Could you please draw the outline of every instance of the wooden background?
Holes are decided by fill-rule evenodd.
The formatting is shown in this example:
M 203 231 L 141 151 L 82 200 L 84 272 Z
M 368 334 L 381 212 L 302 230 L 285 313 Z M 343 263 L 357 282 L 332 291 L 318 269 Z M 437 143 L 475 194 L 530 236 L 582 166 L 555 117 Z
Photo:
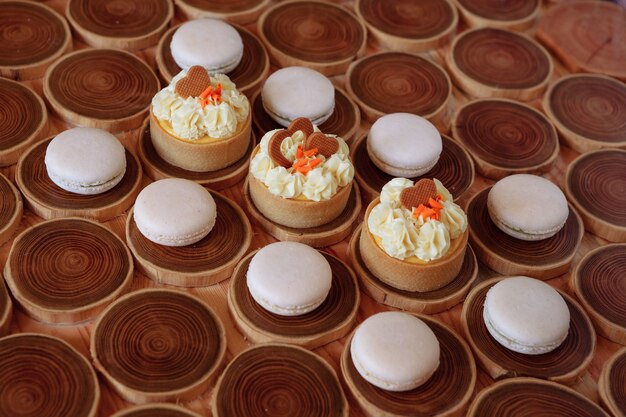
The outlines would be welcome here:
M 94 322 L 71 326 L 51 326 L 36 321 L 26 316 L 19 307 L 14 307 L 14 315 L 10 333 L 35 332 L 57 336 L 68 342 L 89 358 L 89 342 Z M 226 328 L 228 345 L 227 356 L 229 360 L 250 345 L 236 328 L 229 314 L 226 299 L 229 280 L 214 286 L 187 290 L 207 302 L 221 318 Z M 573 387 L 597 403 L 597 381 L 604 362 L 621 347 L 598 335 L 596 354 L 587 374 Z M 98 416 L 105 417 L 128 406 L 99 376 L 102 393 Z M 546 177 L 563 188 L 567 166 L 579 154 L 561 144 L 560 156 Z M 314 350 L 322 357 L 340 374 L 339 361 L 346 337 Z M 375 313 L 390 309 L 375 302 L 363 293 L 358 315 L 359 322 Z M 460 322 L 461 304 L 449 310 L 434 316 L 461 334 Z M 586 232 L 574 261 L 575 265 L 585 253 L 608 242 Z M 209 399 L 213 391 L 209 390 L 202 396 L 184 406 L 206 416 L 210 415 Z M 459 202 L 463 207 L 470 197 L 494 182 L 477 175 L 473 185 Z M 254 236 L 251 250 L 257 249 L 275 241 L 253 223 Z M 135 151 L 139 133 L 138 129 L 116 135 L 131 151 Z M 70 127 L 51 112 L 47 138 Z M 110 229 L 124 239 L 125 214 L 105 223 Z M 26 209 L 17 233 L 43 221 Z M 136 272 L 132 290 L 158 286 L 143 275 Z M 346 261 L 347 240 L 324 249 Z M 242 205 L 241 183 L 220 192 Z M 153 47 L 135 53 L 143 59 L 157 72 Z M 569 273 L 549 281 L 551 285 L 564 290 L 573 295 L 568 287 Z M 495 382 L 479 368 L 476 392 Z M 453 93 L 453 109 L 467 101 L 467 97 L 455 87 Z M 64 15 L 65 0 L 51 0 L 42 2 Z M 442 65 L 447 48 L 441 48 L 426 55 Z M 13 238 L 0 247 L 0 266 L 5 264 Z M 480 265 L 479 282 L 499 274 Z M 567 72 L 554 56 L 555 69 L 551 81 L 555 80 Z M 351 416 L 358 417 L 364 416 L 347 391 L 351 409 Z M 25 82 L 43 97 L 41 80 Z M 0 169 L 14 182 L 15 166 Z M 370 124 L 364 121 L 355 138 L 360 137 L 368 131 Z M 380 50 L 372 40 L 368 39 L 367 54 Z M 343 88 L 345 76 L 332 77 L 334 84 Z M 74 51 L 88 46 L 75 38 L 73 44 Z M 541 109 L 540 99 L 529 103 Z M 250 24 L 247 28 L 256 34 L 256 27 Z M 344 1 L 346 7 L 353 10 L 351 2 Z M 144 177 L 144 186 L 151 180 Z M 181 18 L 177 15 L 174 23 L 178 23 Z

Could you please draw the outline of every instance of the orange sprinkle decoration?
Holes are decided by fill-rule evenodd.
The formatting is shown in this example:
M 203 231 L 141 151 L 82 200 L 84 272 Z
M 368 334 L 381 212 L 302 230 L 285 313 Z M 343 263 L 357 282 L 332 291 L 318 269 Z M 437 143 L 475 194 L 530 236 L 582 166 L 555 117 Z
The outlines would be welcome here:
M 308 157 L 310 157 L 316 155 L 318 153 L 318 149 L 317 148 L 313 148 L 313 149 L 308 150 L 304 152 L 304 155 Z
M 432 198 L 429 198 L 428 206 L 421 204 L 414 209 L 412 213 L 413 217 L 417 218 L 421 215 L 425 220 L 427 219 L 440 220 L 440 210 L 444 208 L 438 201 Z
M 309 162 L 309 166 L 312 168 L 314 168 L 319 165 L 322 161 L 320 158 L 316 158 L 310 161 Z
M 303 158 L 304 154 L 303 150 L 301 145 L 298 145 L 296 156 L 297 159 L 299 159 Z
M 208 86 L 200 95 L 199 97 L 202 99 L 206 99 L 211 93 L 213 89 L 213 87 L 212 86 Z
M 296 161 L 295 161 L 293 165 L 293 168 L 297 169 L 302 166 L 307 165 L 308 161 L 305 159 L 300 159 Z
M 434 209 L 440 210 L 443 208 L 442 204 L 441 204 L 437 201 L 431 198 L 429 198 L 429 202 L 428 202 L 430 206 Z

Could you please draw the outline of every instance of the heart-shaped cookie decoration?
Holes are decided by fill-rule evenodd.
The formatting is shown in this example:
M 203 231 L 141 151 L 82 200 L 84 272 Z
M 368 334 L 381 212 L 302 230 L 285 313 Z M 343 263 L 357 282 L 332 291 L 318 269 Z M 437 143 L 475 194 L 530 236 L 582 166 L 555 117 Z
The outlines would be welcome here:
M 304 146 L 305 150 L 317 149 L 319 154 L 323 155 L 326 158 L 328 158 L 334 154 L 339 150 L 339 143 L 336 138 L 328 136 L 320 132 L 314 132 L 305 139 Z
M 202 93 L 211 83 L 209 75 L 205 68 L 200 66 L 192 66 L 188 71 L 186 76 L 178 81 L 175 88 L 177 94 L 184 98 L 200 96 Z
M 409 210 L 420 206 L 420 204 L 427 205 L 430 198 L 435 199 L 437 194 L 436 185 L 432 179 L 421 179 L 411 187 L 403 189 L 400 195 L 400 203 Z
M 306 139 L 314 130 L 312 122 L 306 118 L 297 118 L 292 121 L 288 128 L 277 131 L 270 139 L 268 143 L 268 152 L 270 157 L 276 165 L 288 168 L 292 166 L 292 161 L 289 161 L 283 154 L 281 150 L 281 145 L 284 139 L 288 138 L 298 131 L 302 131 Z

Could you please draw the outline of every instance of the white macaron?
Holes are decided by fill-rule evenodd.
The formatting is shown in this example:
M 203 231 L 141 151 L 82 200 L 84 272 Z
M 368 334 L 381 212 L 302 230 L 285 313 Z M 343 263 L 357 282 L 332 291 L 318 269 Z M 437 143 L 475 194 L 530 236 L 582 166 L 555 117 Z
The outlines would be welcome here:
M 330 290 L 332 282 L 332 270 L 328 261 L 319 251 L 304 244 L 293 242 L 277 242 L 266 246 L 258 251 L 251 260 L 247 273 L 247 287 L 254 300 L 265 309 L 273 313 L 284 316 L 295 316 L 305 314 L 317 308 L 326 298 Z
M 270 117 L 286 128 L 295 118 L 304 117 L 310 119 L 314 125 L 320 125 L 328 119 L 333 112 L 335 104 L 335 92 L 333 84 L 326 76 L 312 69 L 294 66 L 281 69 L 275 72 L 267 78 L 261 91 L 263 107 Z
M 367 138 L 367 150 L 371 160 L 380 169 L 391 176 L 410 178 L 426 174 L 437 164 L 442 150 L 442 140 L 440 134 L 434 125 L 427 120 L 417 115 L 406 113 L 393 113 L 381 117 L 373 124 Z
M 564 226 L 569 215 L 569 210 L 566 198 L 562 191 L 549 180 L 535 175 L 523 174 L 515 174 L 500 180 L 489 191 L 487 204 L 489 216 L 496 226 L 505 233 L 518 239 L 530 241 L 545 239 L 553 236 Z
M 115 187 L 122 179 L 126 170 L 126 155 L 124 147 L 115 136 L 104 130 L 93 128 L 77 127 L 65 131 L 54 137 L 47 147 L 44 161 L 49 178 L 58 186 L 67 191 L 78 194 L 91 195 L 103 193 Z
M 439 366 L 440 350 L 439 342 L 430 328 L 421 320 L 413 315 L 401 312 L 382 312 L 374 315 L 365 320 L 356 330 L 352 339 L 350 350 L 351 357 L 356 369 L 362 377 L 370 383 L 382 389 L 390 391 L 407 391 L 415 388 L 426 382 L 433 374 Z
M 564 299 L 554 288 L 540 280 L 522 276 L 516 276 L 503 279 L 488 290 L 484 305 L 483 318 L 488 331 L 497 342 L 509 350 L 530 355 L 537 355 L 549 352 L 561 345 L 568 335 L 570 316 L 568 307 Z
M 175 32 L 172 38 L 170 46 L 172 56 L 177 65 L 186 70 L 195 65 L 202 66 L 211 74 L 220 73 L 227 73 L 235 69 L 242 59 L 244 47 L 241 36 L 234 27 L 223 21 L 210 18 L 203 18 L 183 23 Z
M 210 192 L 199 184 L 189 180 L 172 178 L 157 181 L 144 188 L 137 197 L 133 211 L 134 220 L 140 232 L 148 239 L 158 244 L 166 246 L 185 246 L 198 242 L 208 235 L 213 228 L 217 217 L 216 204 Z

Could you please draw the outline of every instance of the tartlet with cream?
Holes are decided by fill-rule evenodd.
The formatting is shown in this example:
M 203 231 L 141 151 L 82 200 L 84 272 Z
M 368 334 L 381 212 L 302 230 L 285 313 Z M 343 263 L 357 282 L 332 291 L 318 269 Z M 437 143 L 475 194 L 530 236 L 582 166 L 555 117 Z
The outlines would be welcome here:
M 245 95 L 238 91 L 234 83 L 224 74 L 209 75 L 203 67 L 193 66 L 188 70 L 184 70 L 174 77 L 169 85 L 157 93 L 152 101 L 150 121 L 150 131 L 153 145 L 158 154 L 166 161 L 173 165 L 187 170 L 199 172 L 215 171 L 231 165 L 243 157 L 248 148 L 251 135 L 251 114 L 249 102 Z
M 379 198 L 375 199 L 367 208 L 359 243 L 361 254 L 368 269 L 382 281 L 398 289 L 417 292 L 424 292 L 438 289 L 450 283 L 459 273 L 467 246 L 468 234 L 466 213 L 454 202 L 451 194 L 437 179 L 422 179 L 415 183 L 405 178 L 394 178 L 383 187 Z
M 300 228 L 316 227 L 330 222 L 339 216 L 346 206 L 352 188 L 354 168 L 349 158 L 349 148 L 342 138 L 318 132 L 309 119 L 299 118 L 293 121 L 287 129 L 278 129 L 266 133 L 253 153 L 250 164 L 249 183 L 250 196 L 257 209 L 269 220 L 287 227 Z

